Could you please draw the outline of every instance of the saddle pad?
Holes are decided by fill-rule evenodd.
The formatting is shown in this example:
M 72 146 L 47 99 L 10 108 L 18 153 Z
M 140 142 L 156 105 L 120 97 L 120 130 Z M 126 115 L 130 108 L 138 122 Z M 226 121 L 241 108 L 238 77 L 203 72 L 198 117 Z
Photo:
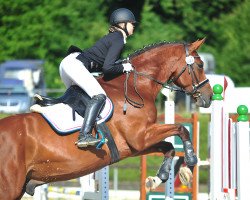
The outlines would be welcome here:
M 37 104 L 31 106 L 30 110 L 33 112 L 37 112 L 42 114 L 42 115 L 46 120 L 52 127 L 52 128 L 60 134 L 64 135 L 65 134 L 69 134 L 74 132 L 80 130 L 81 127 L 83 123 L 84 118 L 81 116 L 76 112 L 75 113 L 75 120 L 73 120 L 73 112 L 71 107 L 66 104 L 61 103 L 50 106 L 48 106 L 44 107 Z M 102 111 L 97 120 L 97 124 L 99 124 L 106 121 L 112 116 L 113 112 L 113 105 L 112 101 L 108 98 L 107 97 L 105 105 Z

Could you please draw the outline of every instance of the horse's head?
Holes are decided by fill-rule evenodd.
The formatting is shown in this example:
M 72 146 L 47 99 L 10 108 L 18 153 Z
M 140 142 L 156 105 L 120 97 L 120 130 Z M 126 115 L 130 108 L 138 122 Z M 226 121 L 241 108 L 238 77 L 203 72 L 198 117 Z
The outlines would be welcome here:
M 211 87 L 209 84 L 203 69 L 203 63 L 200 57 L 196 51 L 203 43 L 205 39 L 199 40 L 191 44 L 175 43 L 168 43 L 164 42 L 148 46 L 136 52 L 130 56 L 131 63 L 135 66 L 135 77 L 137 75 L 146 77 L 150 81 L 159 84 L 159 87 L 153 87 L 150 90 L 150 83 L 146 83 L 145 80 L 141 84 L 144 88 L 146 84 L 147 86 L 146 91 L 150 91 L 152 95 L 153 94 L 157 94 L 160 89 L 160 85 L 172 89 L 177 90 L 184 92 L 189 95 L 191 95 L 196 102 L 197 106 L 202 107 L 209 107 L 211 103 L 212 91 Z M 167 82 L 167 86 L 166 86 L 165 82 Z M 153 88 L 155 88 L 155 93 L 153 89 Z
M 178 86 L 189 95 L 191 95 L 195 101 L 197 106 L 202 107 L 209 107 L 211 103 L 212 91 L 211 87 L 205 74 L 202 61 L 200 57 L 197 52 L 198 48 L 202 45 L 205 40 L 206 39 L 202 39 L 188 45 L 184 44 L 180 47 L 184 50 L 180 58 L 174 64 L 172 68 L 172 73 L 171 77 L 169 81 L 177 85 Z

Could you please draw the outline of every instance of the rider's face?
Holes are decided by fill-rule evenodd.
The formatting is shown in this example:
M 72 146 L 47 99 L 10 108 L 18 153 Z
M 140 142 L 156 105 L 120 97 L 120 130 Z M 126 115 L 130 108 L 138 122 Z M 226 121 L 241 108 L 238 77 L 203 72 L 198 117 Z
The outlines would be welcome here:
M 129 22 L 127 24 L 127 30 L 130 36 L 131 35 L 132 35 L 134 31 L 134 24 L 133 24 Z

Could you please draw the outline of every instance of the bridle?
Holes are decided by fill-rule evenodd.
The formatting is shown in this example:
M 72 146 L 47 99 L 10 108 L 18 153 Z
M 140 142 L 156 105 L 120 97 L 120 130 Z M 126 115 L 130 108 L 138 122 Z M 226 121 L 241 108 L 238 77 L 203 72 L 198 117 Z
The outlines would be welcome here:
M 171 78 L 167 81 L 166 82 L 162 82 L 147 74 L 143 72 L 137 72 L 134 66 L 134 72 L 133 70 L 134 76 L 134 89 L 137 94 L 141 100 L 142 103 L 137 102 L 128 97 L 127 87 L 128 81 L 129 78 L 131 73 L 126 73 L 126 78 L 124 84 L 124 92 L 125 100 L 124 104 L 123 111 L 126 112 L 126 102 L 137 108 L 142 108 L 144 105 L 144 100 L 140 94 L 139 93 L 136 86 L 138 76 L 142 76 L 147 78 L 159 84 L 164 88 L 170 89 L 172 91 L 178 91 L 183 92 L 195 98 L 201 97 L 201 93 L 200 93 L 199 89 L 209 82 L 208 78 L 200 82 L 194 70 L 194 64 L 196 64 L 200 69 L 201 67 L 195 62 L 195 58 L 197 58 L 200 56 L 193 56 L 189 55 L 188 51 L 188 47 L 187 44 L 184 44 L 184 47 L 186 55 L 186 64 L 182 69 L 177 76 Z M 174 84 L 182 75 L 187 69 L 192 79 L 192 87 L 193 87 L 192 91 L 188 91 Z M 129 60 L 125 60 L 125 62 L 129 62 Z

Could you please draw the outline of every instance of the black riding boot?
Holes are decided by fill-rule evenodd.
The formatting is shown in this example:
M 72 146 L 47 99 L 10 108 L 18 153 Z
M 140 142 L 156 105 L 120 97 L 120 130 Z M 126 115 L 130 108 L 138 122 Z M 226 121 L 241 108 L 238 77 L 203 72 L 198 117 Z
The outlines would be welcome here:
M 89 145 L 95 145 L 101 141 L 101 139 L 98 139 L 92 136 L 92 130 L 94 126 L 96 119 L 105 103 L 106 97 L 104 94 L 100 94 L 92 97 L 86 108 L 83 125 L 80 131 L 80 134 L 76 143 L 78 147 L 86 147 Z

